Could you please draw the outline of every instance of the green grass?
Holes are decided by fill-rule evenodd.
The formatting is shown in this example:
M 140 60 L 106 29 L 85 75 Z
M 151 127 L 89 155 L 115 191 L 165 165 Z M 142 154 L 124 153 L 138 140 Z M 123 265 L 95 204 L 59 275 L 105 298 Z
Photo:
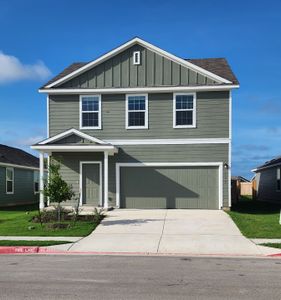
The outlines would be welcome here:
M 73 242 L 67 241 L 36 241 L 18 240 L 13 240 L 15 241 L 7 240 L 0 240 L 0 246 L 44 246 L 42 247 L 47 246 L 58 245 L 71 243 Z
M 259 245 L 270 247 L 277 248 L 281 249 L 281 243 L 264 243 Z
M 31 222 L 32 217 L 38 214 L 38 205 L 30 205 L 28 206 L 23 206 L 4 208 L 0 209 L 0 236 L 79 236 L 87 236 L 95 229 L 98 224 L 93 222 L 81 221 L 77 221 L 75 225 L 67 229 L 56 229 L 54 230 L 45 228 L 45 226 L 41 227 L 41 223 L 35 223 Z M 31 230 L 27 228 L 31 226 L 35 228 Z
M 280 205 L 266 202 L 255 201 L 250 199 L 249 197 L 244 197 L 243 199 L 233 206 L 229 214 L 240 230 L 242 234 L 249 238 L 281 238 L 281 225 L 279 224 L 280 210 Z

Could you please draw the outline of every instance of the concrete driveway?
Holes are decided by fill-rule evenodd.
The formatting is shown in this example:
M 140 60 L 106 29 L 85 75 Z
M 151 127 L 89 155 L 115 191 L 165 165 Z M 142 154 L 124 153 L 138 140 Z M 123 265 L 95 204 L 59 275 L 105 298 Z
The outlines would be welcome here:
M 167 254 L 224 255 L 261 255 L 259 247 L 249 240 L 242 236 L 240 232 L 229 216 L 224 211 L 206 210 L 131 210 L 124 209 L 109 211 L 107 216 L 93 233 L 73 245 L 69 251 L 111 252 L 149 253 L 154 254 L 158 253 Z

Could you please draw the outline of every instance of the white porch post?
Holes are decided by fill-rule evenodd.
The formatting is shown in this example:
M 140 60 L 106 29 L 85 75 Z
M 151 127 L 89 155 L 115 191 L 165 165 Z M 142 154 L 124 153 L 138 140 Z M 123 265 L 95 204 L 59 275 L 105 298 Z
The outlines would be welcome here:
M 44 188 L 44 152 L 41 152 L 40 150 L 39 159 L 40 172 L 39 185 L 40 195 L 39 208 L 41 212 L 44 208 L 44 196 L 42 192 Z
M 104 153 L 104 208 L 108 208 L 108 153 L 106 150 Z

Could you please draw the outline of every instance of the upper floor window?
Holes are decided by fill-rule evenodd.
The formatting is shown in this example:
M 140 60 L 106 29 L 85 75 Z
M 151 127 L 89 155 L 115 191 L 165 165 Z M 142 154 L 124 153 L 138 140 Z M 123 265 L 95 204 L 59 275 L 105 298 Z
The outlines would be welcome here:
M 176 128 L 194 128 L 196 125 L 196 100 L 195 93 L 191 93 L 193 94 L 174 94 L 173 107 L 173 127 Z
M 34 171 L 34 194 L 40 193 L 39 192 L 39 176 L 40 178 L 39 173 L 38 171 Z
M 6 194 L 13 194 L 14 192 L 14 168 L 6 168 Z
M 280 180 L 281 176 L 281 168 L 279 168 L 281 167 L 277 168 L 277 172 L 276 176 L 277 174 L 277 180 L 276 182 L 277 186 L 277 191 L 281 191 L 281 178 Z
M 145 95 L 126 95 L 126 128 L 129 129 L 144 129 L 148 128 L 148 97 L 145 93 Z
M 101 129 L 101 96 L 99 95 L 93 95 L 89 96 L 80 96 L 80 129 Z

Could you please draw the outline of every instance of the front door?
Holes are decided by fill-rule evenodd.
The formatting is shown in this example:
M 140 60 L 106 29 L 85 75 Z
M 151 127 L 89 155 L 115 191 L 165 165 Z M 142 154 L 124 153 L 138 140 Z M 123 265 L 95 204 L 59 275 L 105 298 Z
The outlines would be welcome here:
M 82 205 L 97 206 L 100 204 L 101 189 L 100 180 L 100 163 L 91 163 L 83 162 L 82 165 Z

